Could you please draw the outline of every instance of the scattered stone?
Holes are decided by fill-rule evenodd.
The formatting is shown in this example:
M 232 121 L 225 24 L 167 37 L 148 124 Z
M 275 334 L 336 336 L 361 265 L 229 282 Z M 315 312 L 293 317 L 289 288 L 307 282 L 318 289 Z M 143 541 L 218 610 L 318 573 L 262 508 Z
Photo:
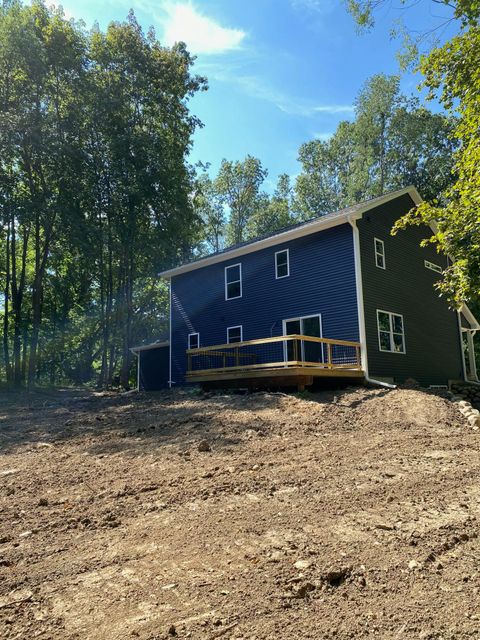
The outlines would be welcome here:
M 38 503 L 39 506 L 48 506 L 48 499 L 43 497 L 42 499 L 41 497 Z
M 197 448 L 199 452 L 209 452 L 211 451 L 211 447 L 210 443 L 206 440 L 201 440 L 199 443 Z
M 13 475 L 20 472 L 20 469 L 16 469 L 16 468 L 14 469 L 10 469 L 0 472 L 0 476 L 8 476 Z
M 24 538 L 31 536 L 34 533 L 30 529 L 19 534 L 19 537 Z
M 168 635 L 173 636 L 177 636 L 177 632 L 176 629 L 174 625 L 171 625 L 168 630 Z
M 313 564 L 312 561 L 306 560 L 299 560 L 295 562 L 294 567 L 297 569 L 302 570 L 307 569 Z
M 421 564 L 419 563 L 415 560 L 411 560 L 408 564 L 408 568 L 413 571 L 413 570 L 422 568 L 421 567 Z
M 382 530 L 389 531 L 395 530 L 395 527 L 396 526 L 385 523 L 376 523 L 375 526 L 375 528 Z

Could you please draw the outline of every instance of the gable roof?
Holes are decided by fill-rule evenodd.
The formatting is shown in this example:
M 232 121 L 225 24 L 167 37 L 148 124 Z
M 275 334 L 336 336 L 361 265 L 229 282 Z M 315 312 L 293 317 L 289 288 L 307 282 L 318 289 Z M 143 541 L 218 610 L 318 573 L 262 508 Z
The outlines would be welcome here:
M 217 263 L 225 261 L 297 238 L 304 236 L 361 218 L 364 213 L 385 203 L 407 194 L 411 197 L 415 204 L 419 204 L 423 200 L 414 186 L 410 186 L 403 189 L 391 192 L 382 196 L 359 203 L 335 212 L 314 218 L 305 222 L 298 223 L 263 237 L 254 240 L 229 247 L 224 250 L 171 269 L 161 272 L 159 276 L 168 278 Z

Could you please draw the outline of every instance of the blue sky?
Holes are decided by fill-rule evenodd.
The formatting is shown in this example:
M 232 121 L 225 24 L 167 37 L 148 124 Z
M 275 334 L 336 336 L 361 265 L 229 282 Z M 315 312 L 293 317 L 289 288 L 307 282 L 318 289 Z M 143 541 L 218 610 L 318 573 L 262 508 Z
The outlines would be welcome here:
M 395 54 L 399 44 L 390 38 L 390 28 L 403 12 L 400 0 L 389 2 L 378 16 L 375 30 L 359 36 L 342 0 L 101 0 L 66 0 L 61 3 L 67 16 L 84 19 L 88 27 L 96 20 L 104 29 L 111 20 L 123 20 L 131 7 L 146 30 L 152 24 L 161 42 L 169 46 L 179 39 L 185 41 L 190 51 L 198 56 L 194 71 L 208 77 L 210 90 L 195 97 L 190 104 L 205 126 L 197 132 L 190 161 L 210 162 L 213 174 L 223 158 L 239 160 L 250 154 L 259 157 L 269 171 L 266 187 L 271 192 L 279 174 L 285 172 L 293 176 L 299 172 L 297 153 L 300 144 L 313 138 L 326 139 L 335 129 L 339 121 L 353 117 L 354 100 L 365 80 L 375 73 L 399 73 Z M 409 25 L 416 29 L 428 28 L 439 22 L 438 17 L 447 11 L 426 0 L 421 0 L 405 12 Z M 406 74 L 402 78 L 402 88 L 407 94 L 415 91 L 420 77 Z

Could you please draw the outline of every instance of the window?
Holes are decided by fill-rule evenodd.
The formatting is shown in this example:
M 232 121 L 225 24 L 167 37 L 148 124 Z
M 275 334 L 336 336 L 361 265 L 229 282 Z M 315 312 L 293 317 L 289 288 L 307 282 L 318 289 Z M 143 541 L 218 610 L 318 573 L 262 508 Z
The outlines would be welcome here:
M 231 343 L 242 342 L 243 338 L 243 329 L 241 325 L 240 326 L 236 326 L 230 327 L 227 328 L 227 343 Z
M 377 317 L 379 344 L 380 351 L 404 354 L 406 353 L 405 346 L 404 324 L 402 315 L 380 310 L 377 310 Z
M 225 299 L 228 300 L 237 298 L 242 297 L 241 267 L 241 264 L 237 264 L 225 268 Z
M 434 271 L 440 273 L 443 271 L 441 266 L 433 263 L 429 261 L 425 260 L 424 263 L 424 264 L 426 268 Z
M 378 268 L 386 269 L 385 254 L 384 242 L 374 237 L 375 257 L 375 263 Z
M 289 250 L 287 249 L 275 253 L 275 267 L 276 279 L 284 278 L 289 276 Z
M 188 336 L 188 348 L 191 349 L 195 349 L 199 348 L 199 333 L 190 333 Z

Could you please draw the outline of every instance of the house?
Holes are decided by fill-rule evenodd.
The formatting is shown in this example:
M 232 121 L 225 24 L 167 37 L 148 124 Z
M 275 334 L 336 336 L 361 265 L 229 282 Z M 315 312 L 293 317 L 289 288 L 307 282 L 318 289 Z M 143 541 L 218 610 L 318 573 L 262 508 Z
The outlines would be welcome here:
M 422 200 L 415 187 L 408 187 L 228 249 L 162 273 L 170 282 L 171 299 L 168 379 L 164 370 L 161 386 L 177 386 L 192 382 L 227 385 L 294 384 L 301 388 L 322 377 L 335 376 L 400 383 L 412 377 L 423 385 L 446 385 L 450 380 L 477 379 L 472 337 L 480 325 L 466 306 L 458 311 L 451 310 L 434 287 L 449 259 L 438 254 L 433 246 L 420 247 L 421 240 L 431 235 L 431 229 L 422 226 L 410 227 L 394 236 L 390 234 L 393 224 Z

